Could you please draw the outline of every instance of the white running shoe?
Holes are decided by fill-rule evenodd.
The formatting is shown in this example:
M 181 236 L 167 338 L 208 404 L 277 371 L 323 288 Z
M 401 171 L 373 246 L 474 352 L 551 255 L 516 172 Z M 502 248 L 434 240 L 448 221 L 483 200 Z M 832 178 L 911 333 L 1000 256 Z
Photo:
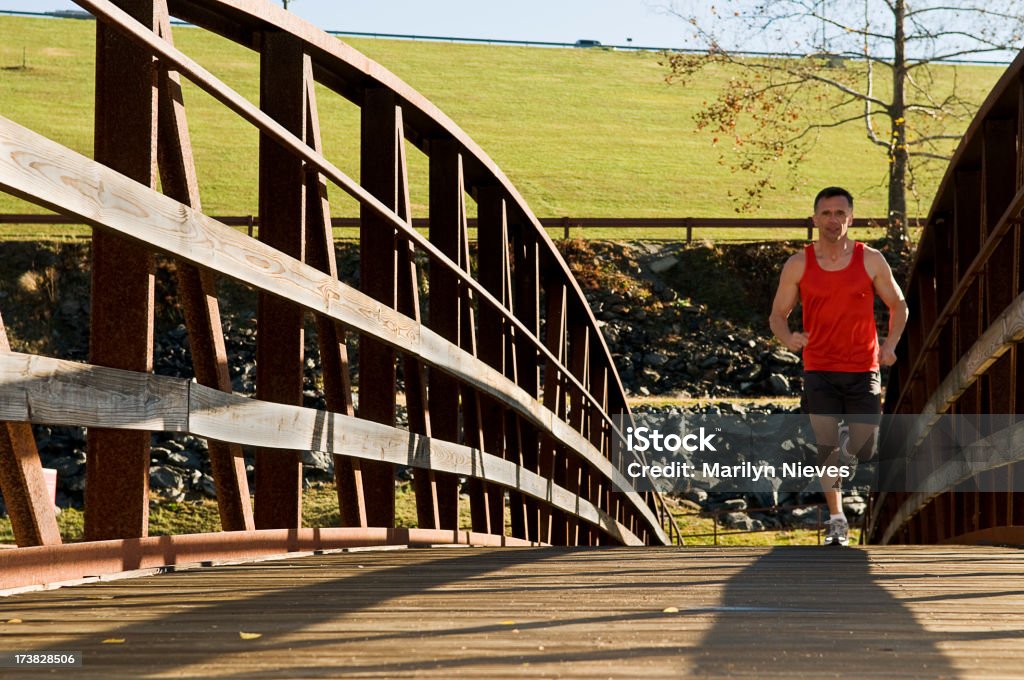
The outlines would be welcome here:
M 848 536 L 849 528 L 848 523 L 845 517 L 828 520 L 827 525 L 828 529 L 824 541 L 824 545 L 829 546 L 848 546 L 849 542 Z
M 850 474 L 845 479 L 847 482 L 855 476 L 857 466 L 860 462 L 858 457 L 853 453 L 849 451 L 849 446 L 850 440 L 849 429 L 845 424 L 839 428 L 838 464 L 841 466 L 847 466 L 850 470 Z

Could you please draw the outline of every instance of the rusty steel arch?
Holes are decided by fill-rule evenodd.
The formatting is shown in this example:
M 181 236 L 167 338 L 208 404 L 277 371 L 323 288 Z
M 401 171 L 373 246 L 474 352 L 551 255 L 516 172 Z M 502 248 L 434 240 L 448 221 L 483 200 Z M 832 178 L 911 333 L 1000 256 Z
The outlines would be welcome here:
M 1020 54 L 1001 77 L 966 132 L 943 178 L 918 246 L 907 290 L 911 316 L 887 385 L 885 411 L 911 422 L 883 433 L 880 451 L 901 450 L 929 473 L 919 488 L 890 489 L 875 496 L 869 539 L 876 543 L 1024 543 L 1024 454 L 1015 443 L 1024 406 L 1024 354 L 1019 343 L 1024 337 L 1024 270 L 1021 258 L 1021 226 L 1024 207 L 1024 53 Z M 984 433 L 998 415 L 1003 439 L 996 453 L 966 465 L 930 454 L 929 438 L 938 436 L 937 422 L 943 416 L 956 416 L 965 431 L 958 436 L 968 444 L 986 444 L 979 436 L 972 442 L 968 430 Z
M 504 535 L 504 496 L 508 493 L 512 534 L 499 540 L 570 545 L 667 543 L 678 530 L 657 493 L 634 491 L 611 447 L 619 433 L 611 415 L 629 411 L 608 347 L 573 275 L 523 199 L 494 162 L 440 110 L 387 70 L 335 38 L 264 0 L 84 0 L 78 3 L 97 17 L 95 159 L 85 158 L 5 118 L 0 118 L 0 189 L 93 225 L 93 292 L 88 365 L 4 351 L 0 355 L 4 458 L 0 468 L 19 546 L 52 546 L 60 543 L 41 488 L 41 471 L 28 423 L 88 426 L 86 540 L 146 541 L 150 430 L 183 431 L 208 438 L 224 531 L 296 531 L 300 526 L 301 450 L 333 452 L 343 526 L 366 532 L 394 530 L 394 464 L 414 466 L 420 539 L 491 542 Z M 183 76 L 259 130 L 259 234 L 254 240 L 203 215 L 180 83 Z M 152 376 L 153 252 L 175 257 L 197 381 Z M 256 399 L 231 395 L 214 277 L 227 276 L 259 292 Z M 171 16 L 255 50 L 260 54 L 261 106 L 249 102 L 180 50 L 170 40 Z M 361 178 L 356 182 L 323 157 L 314 82 L 360 106 Z M 358 289 L 338 280 L 331 237 L 328 183 L 340 188 L 359 202 L 361 279 Z M 328 411 L 302 409 L 302 323 L 308 313 L 316 322 Z M 429 156 L 429 238 L 412 229 L 404 139 Z M 459 476 L 468 479 L 473 534 L 457 533 Z M 359 334 L 358 413 L 349 379 L 345 333 Z M 478 203 L 478 260 L 470 263 L 466 195 Z M 241 446 L 256 446 L 255 511 L 251 510 Z M 399 365 L 407 399 L 409 430 L 394 427 Z M 429 282 L 428 322 L 421 321 L 419 280 Z M 416 254 L 430 262 L 418 272 Z

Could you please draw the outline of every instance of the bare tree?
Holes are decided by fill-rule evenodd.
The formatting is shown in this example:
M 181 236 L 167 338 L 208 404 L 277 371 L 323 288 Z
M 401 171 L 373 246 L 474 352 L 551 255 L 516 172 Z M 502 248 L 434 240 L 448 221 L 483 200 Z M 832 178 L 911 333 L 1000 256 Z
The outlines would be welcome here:
M 961 135 L 956 134 L 975 113 L 979 103 L 964 96 L 955 60 L 1007 59 L 1020 48 L 1024 22 L 1019 1 L 999 0 L 980 2 L 929 0 L 765 0 L 756 4 L 732 2 L 727 14 L 711 8 L 711 20 L 692 17 L 677 6 L 670 11 L 684 18 L 706 51 L 698 54 L 670 54 L 668 82 L 691 82 L 710 67 L 726 65 L 732 77 L 696 115 L 697 126 L 734 143 L 733 167 L 753 173 L 754 180 L 742 196 L 735 196 L 740 211 L 756 209 L 765 191 L 775 188 L 778 167 L 788 168 L 790 181 L 798 180 L 800 164 L 826 129 L 849 125 L 862 126 L 868 138 L 888 157 L 888 232 L 891 237 L 906 240 L 907 191 L 916 195 L 917 179 L 944 167 Z M 766 49 L 786 55 L 775 57 L 740 57 L 724 44 Z

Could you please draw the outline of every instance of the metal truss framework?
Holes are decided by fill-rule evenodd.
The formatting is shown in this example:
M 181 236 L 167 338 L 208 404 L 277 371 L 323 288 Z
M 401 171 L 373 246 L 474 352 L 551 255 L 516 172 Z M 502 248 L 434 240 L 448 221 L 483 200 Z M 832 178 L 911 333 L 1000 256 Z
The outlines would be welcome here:
M 911 432 L 883 432 L 881 451 L 903 448 L 930 472 L 922 491 L 880 493 L 874 503 L 869 540 L 876 543 L 1024 543 L 1024 452 L 1009 449 L 967 466 L 938 460 L 928 442 L 939 434 L 935 424 L 942 415 L 956 415 L 963 428 L 985 433 L 986 419 L 1024 413 L 1024 357 L 1019 344 L 1024 337 L 1024 273 L 1021 258 L 1021 224 L 1024 200 L 1024 56 L 1022 52 L 999 81 L 967 131 L 941 183 L 918 248 L 906 296 L 912 313 L 887 386 L 886 411 L 893 414 L 920 414 Z
M 295 530 L 301 526 L 301 450 L 333 453 L 342 526 L 394 528 L 394 465 L 412 465 L 420 529 L 456 531 L 461 476 L 468 480 L 473 536 L 506 534 L 506 494 L 511 540 L 567 545 L 666 544 L 677 530 L 659 495 L 635 492 L 611 457 L 613 414 L 629 412 L 608 348 L 578 285 L 535 216 L 492 160 L 435 106 L 379 65 L 336 39 L 263 0 L 84 0 L 78 3 L 97 16 L 95 158 L 86 158 L 0 117 L 0 188 L 93 226 L 92 311 L 88 365 L 13 353 L 0 334 L 0 477 L 20 547 L 60 544 L 29 422 L 88 426 L 86 540 L 143 540 L 147 535 L 150 431 L 180 431 L 208 437 L 223 531 Z M 180 78 L 188 79 L 259 130 L 259 240 L 248 237 L 202 213 Z M 154 252 L 175 257 L 197 383 L 152 375 Z M 171 15 L 248 47 L 260 54 L 260 106 L 252 104 L 173 46 L 169 28 Z M 215 285 L 217 277 L 229 277 L 258 291 L 256 399 L 233 396 Z M 314 82 L 361 107 L 361 178 L 350 178 L 323 157 Z M 361 278 L 357 289 L 338 280 L 330 224 L 330 183 L 359 201 Z M 429 238 L 412 229 L 405 151 L 406 140 L 429 157 Z M 327 410 L 302 409 L 303 321 L 308 314 L 315 320 Z M 346 334 L 358 334 L 358 410 L 354 405 Z M 467 197 L 478 205 L 478 249 L 474 263 L 468 247 Z M 255 447 L 255 510 L 251 505 L 241 446 Z M 410 429 L 395 428 L 399 376 L 403 383 Z M 420 320 L 423 282 L 429 286 L 428 322 Z

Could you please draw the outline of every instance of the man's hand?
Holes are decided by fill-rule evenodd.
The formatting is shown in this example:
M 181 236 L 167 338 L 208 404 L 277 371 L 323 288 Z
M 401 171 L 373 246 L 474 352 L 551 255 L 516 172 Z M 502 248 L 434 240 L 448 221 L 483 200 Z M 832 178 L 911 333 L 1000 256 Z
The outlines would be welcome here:
M 881 344 L 879 351 L 879 364 L 886 367 L 891 366 L 897 361 L 894 351 L 894 349 L 889 346 L 888 342 Z
M 802 332 L 795 332 L 789 335 L 788 340 L 784 343 L 789 350 L 793 352 L 799 352 L 808 344 L 809 336 Z

